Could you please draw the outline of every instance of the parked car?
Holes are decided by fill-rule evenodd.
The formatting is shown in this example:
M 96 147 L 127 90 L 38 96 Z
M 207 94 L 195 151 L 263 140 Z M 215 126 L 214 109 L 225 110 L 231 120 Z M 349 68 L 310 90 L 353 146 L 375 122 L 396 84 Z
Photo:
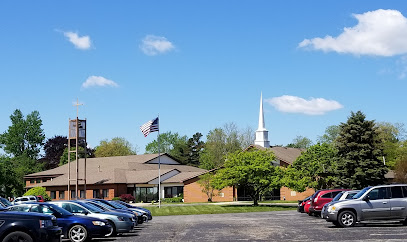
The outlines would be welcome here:
M 114 200 L 116 201 L 108 201 L 111 203 L 118 203 L 130 209 L 137 209 L 135 210 L 145 212 L 148 218 L 148 220 L 152 220 L 152 216 L 151 211 L 145 208 L 136 206 L 130 204 L 119 200 Z
M 332 201 L 324 205 L 324 206 L 321 212 L 321 218 L 326 218 L 327 214 L 328 214 L 327 210 L 328 206 L 332 205 L 344 200 L 352 199 L 354 195 L 355 195 L 361 190 L 354 190 L 350 191 L 344 191 L 339 193 L 334 197 Z
M 44 196 L 38 195 L 40 196 L 36 196 L 38 202 L 45 202 L 44 198 L 42 197 Z
M 311 199 L 306 201 L 304 205 L 304 212 L 308 214 L 309 214 L 309 210 L 311 202 L 312 197 Z
M 35 196 L 21 196 L 23 197 L 18 197 L 15 199 L 14 200 L 12 204 L 15 205 L 28 202 L 37 202 L 37 197 Z
M 315 193 L 312 198 L 311 201 L 308 214 L 311 216 L 312 215 L 320 216 L 323 207 L 326 203 L 331 202 L 336 195 L 342 191 L 346 191 L 350 189 L 331 189 L 329 190 L 320 190 Z
M 94 205 L 106 211 L 111 211 L 125 213 L 129 214 L 134 216 L 135 221 L 137 221 L 137 224 L 135 225 L 142 224 L 144 220 L 141 213 L 125 208 L 121 208 L 110 204 L 105 200 L 101 199 L 90 199 L 88 200 L 84 200 L 84 202 L 92 203 Z
M 57 242 L 61 241 L 61 235 L 62 231 L 60 227 L 57 226 L 55 217 L 51 215 L 42 214 L 36 213 L 26 213 L 6 211 L 2 211 L 0 214 L 0 241 L 6 242 L 19 241 L 26 241 L 41 242 L 45 241 L 50 242 Z
M 58 206 L 54 204 L 42 203 L 25 203 L 23 204 L 17 205 L 7 208 L 11 211 L 30 212 L 34 212 L 48 214 L 52 215 L 56 217 L 57 225 L 62 228 L 62 233 L 64 238 L 68 238 L 73 242 L 82 242 L 88 239 L 93 238 L 103 237 L 107 234 L 111 233 L 112 228 L 106 220 L 95 218 L 83 216 L 75 215 Z
M 358 193 L 351 200 L 347 200 L 331 205 L 327 209 L 328 213 L 326 220 L 333 223 L 334 225 L 342 227 L 353 227 L 357 222 L 373 220 L 397 220 L 403 222 L 404 225 L 407 225 L 407 184 L 394 184 L 392 185 L 384 185 L 367 187 L 363 189 Z
M 4 198 L 0 197 L 0 205 L 4 206 L 2 207 L 7 207 L 12 205 L 11 202 Z
M 72 201 L 54 201 L 49 203 L 58 205 L 60 207 L 74 214 L 84 215 L 95 218 L 103 219 L 107 220 L 112 228 L 111 233 L 107 234 L 106 236 L 116 235 L 118 233 L 123 233 L 128 232 L 132 230 L 135 224 L 134 220 L 132 216 L 128 214 L 115 212 L 107 212 L 91 204 L 83 202 L 82 200 L 76 200 Z
M 311 199 L 312 195 L 302 200 L 298 200 L 298 204 L 297 211 L 301 213 L 302 213 L 306 212 L 304 210 L 305 203 Z

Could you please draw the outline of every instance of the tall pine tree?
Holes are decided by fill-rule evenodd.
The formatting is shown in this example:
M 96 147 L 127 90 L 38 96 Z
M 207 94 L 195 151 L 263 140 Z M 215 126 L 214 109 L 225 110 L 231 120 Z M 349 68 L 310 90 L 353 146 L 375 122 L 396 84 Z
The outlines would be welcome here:
M 385 180 L 384 176 L 388 171 L 382 160 L 383 151 L 382 144 L 373 120 L 372 121 L 366 120 L 366 116 L 360 111 L 356 112 L 357 113 L 352 112 L 346 123 L 340 123 L 340 133 L 335 143 L 338 150 L 339 161 L 338 162 L 338 172 L 339 178 L 338 185 L 347 188 L 360 189 L 370 185 L 374 185 L 383 184 Z

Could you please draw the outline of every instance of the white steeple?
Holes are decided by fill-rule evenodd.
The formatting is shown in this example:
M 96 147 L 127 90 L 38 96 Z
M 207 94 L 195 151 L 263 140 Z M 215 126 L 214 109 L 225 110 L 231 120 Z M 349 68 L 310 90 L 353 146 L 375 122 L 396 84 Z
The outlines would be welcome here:
M 264 119 L 263 107 L 263 103 L 262 92 L 261 94 L 260 103 L 259 120 L 259 124 L 256 133 L 255 145 L 259 145 L 259 146 L 267 148 L 271 146 L 270 145 L 268 139 L 268 132 L 265 128 Z

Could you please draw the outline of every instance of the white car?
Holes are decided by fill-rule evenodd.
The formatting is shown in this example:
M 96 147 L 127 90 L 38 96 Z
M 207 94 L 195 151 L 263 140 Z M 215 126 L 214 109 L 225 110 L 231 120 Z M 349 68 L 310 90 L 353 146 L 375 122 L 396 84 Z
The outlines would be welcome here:
M 13 201 L 13 205 L 17 205 L 22 203 L 31 202 L 37 202 L 37 197 L 35 196 L 21 196 L 23 197 L 18 197 Z

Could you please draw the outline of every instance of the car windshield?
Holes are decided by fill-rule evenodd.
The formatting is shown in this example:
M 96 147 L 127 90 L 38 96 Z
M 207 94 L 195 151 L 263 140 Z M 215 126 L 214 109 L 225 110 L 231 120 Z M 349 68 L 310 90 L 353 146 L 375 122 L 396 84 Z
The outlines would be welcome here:
M 113 210 L 116 209 L 116 208 L 111 205 L 106 204 L 102 202 L 96 201 L 91 201 L 97 204 L 98 205 L 99 205 L 104 208 L 112 210 L 113 208 Z
M 363 196 L 364 193 L 365 195 L 365 192 L 369 190 L 371 187 L 367 187 L 365 188 L 360 191 L 355 195 L 354 194 L 353 199 L 357 199 Z
M 334 197 L 332 201 L 339 201 L 339 199 L 340 199 L 344 192 L 341 192 L 339 193 Z
M 2 203 L 6 206 L 12 206 L 12 205 L 8 200 L 4 198 L 0 198 L 1 203 Z
M 112 201 L 108 201 L 109 203 L 110 204 L 116 208 L 121 209 L 129 209 L 127 207 L 119 203 Z
M 92 212 L 98 213 L 103 212 L 104 212 L 104 210 L 99 208 L 99 207 L 94 206 L 93 204 L 87 203 L 81 203 L 79 204 L 86 208 Z
M 45 207 L 50 207 L 52 211 L 56 212 L 64 216 L 72 216 L 73 214 L 68 211 L 64 209 L 59 207 L 60 206 L 54 205 L 48 204 L 50 205 L 42 205 Z

